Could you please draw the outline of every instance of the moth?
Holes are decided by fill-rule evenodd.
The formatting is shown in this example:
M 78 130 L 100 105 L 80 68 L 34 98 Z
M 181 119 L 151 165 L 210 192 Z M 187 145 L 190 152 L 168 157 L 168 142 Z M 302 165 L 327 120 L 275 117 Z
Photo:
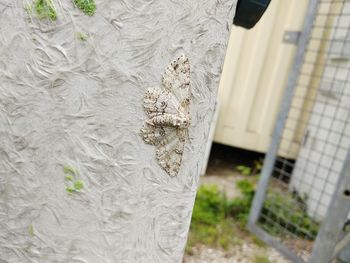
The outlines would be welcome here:
M 156 157 L 160 166 L 172 177 L 177 175 L 181 167 L 185 143 L 188 136 L 188 129 L 191 122 L 189 108 L 191 98 L 190 81 L 190 66 L 189 59 L 184 55 L 182 55 L 171 62 L 167 67 L 162 77 L 162 81 L 160 87 L 151 87 L 147 89 L 143 101 L 143 105 L 147 118 L 141 131 L 141 135 L 145 143 L 156 146 Z

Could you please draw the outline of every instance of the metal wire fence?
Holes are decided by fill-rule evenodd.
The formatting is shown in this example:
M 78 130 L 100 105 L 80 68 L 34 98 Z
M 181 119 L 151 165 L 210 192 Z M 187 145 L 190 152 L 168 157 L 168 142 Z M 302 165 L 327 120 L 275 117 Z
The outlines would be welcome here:
M 320 249 L 316 247 L 320 244 L 320 233 L 325 233 L 325 225 L 338 215 L 330 215 L 329 211 L 339 211 L 334 208 L 340 201 L 341 195 L 337 194 L 350 175 L 346 175 L 347 156 L 350 146 L 350 1 L 330 0 L 310 0 L 304 28 L 300 35 L 295 61 L 289 79 L 269 151 L 266 157 L 262 174 L 251 212 L 249 223 L 249 228 L 269 243 L 273 245 L 295 262 L 329 262 L 333 255 L 321 258 L 314 253 L 320 253 Z M 349 212 L 349 206 L 345 206 L 346 213 L 342 213 L 344 218 L 336 218 L 344 223 Z M 341 237 L 335 236 L 332 242 L 336 244 Z M 334 227 L 338 229 L 338 234 L 342 226 L 338 224 Z

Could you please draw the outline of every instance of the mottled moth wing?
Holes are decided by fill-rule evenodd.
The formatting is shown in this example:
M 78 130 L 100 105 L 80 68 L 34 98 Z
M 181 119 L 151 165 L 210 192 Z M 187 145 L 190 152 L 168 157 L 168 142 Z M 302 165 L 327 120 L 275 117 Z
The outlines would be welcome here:
M 146 123 L 141 130 L 141 134 L 144 141 L 149 144 L 152 145 L 158 146 L 163 146 L 177 139 L 176 129 L 172 127 L 156 127 L 149 125 Z
M 174 105 L 179 111 L 183 111 L 184 114 L 189 114 L 189 105 L 191 96 L 190 85 L 190 66 L 189 59 L 185 55 L 181 55 L 180 57 L 170 63 L 166 69 L 162 77 L 162 86 L 170 93 L 175 97 Z
M 164 113 L 169 111 L 168 106 L 168 102 L 171 95 L 167 90 L 162 89 L 159 87 L 150 87 L 152 88 L 148 88 L 144 97 L 144 109 L 145 111 L 148 115 L 148 117 L 152 118 L 152 117 L 164 114 Z
M 157 145 L 156 156 L 159 163 L 162 168 L 172 177 L 177 175 L 179 171 L 182 162 L 182 158 L 184 149 L 185 141 L 181 141 L 179 138 L 175 138 L 177 139 L 171 141 L 167 144 L 163 145 Z
M 148 117 L 141 131 L 141 136 L 146 143 L 156 146 L 156 157 L 161 167 L 171 176 L 177 176 L 181 165 L 185 142 L 188 135 L 188 126 L 190 122 L 189 112 L 190 92 L 190 68 L 188 59 L 183 55 L 176 60 L 172 61 L 163 74 L 161 87 L 154 87 L 148 88 L 144 97 L 144 109 Z
M 142 135 L 145 142 L 151 145 L 156 146 L 156 157 L 161 167 L 171 176 L 175 176 L 178 172 L 181 165 L 182 160 L 182 156 L 185 142 L 185 133 L 188 131 L 181 131 L 185 129 L 175 129 L 172 127 L 157 127 L 151 126 L 146 124 L 141 130 Z

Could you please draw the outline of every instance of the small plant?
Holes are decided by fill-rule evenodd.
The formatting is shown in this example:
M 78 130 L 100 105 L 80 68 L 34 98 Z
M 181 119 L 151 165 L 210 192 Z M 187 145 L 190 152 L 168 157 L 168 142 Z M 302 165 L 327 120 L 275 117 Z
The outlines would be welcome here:
M 84 42 L 87 41 L 88 36 L 82 32 L 77 32 L 76 35 L 79 40 Z
M 250 167 L 242 165 L 240 165 L 236 167 L 236 169 L 239 173 L 240 171 L 240 174 L 245 175 L 250 175 L 252 171 L 252 169 Z
M 94 15 L 94 14 L 96 10 L 96 5 L 94 1 L 95 0 L 73 0 L 75 5 L 80 9 L 87 15 L 90 16 Z
M 244 228 L 247 223 L 249 215 L 250 209 L 254 196 L 255 191 L 255 187 L 253 183 L 246 179 L 242 180 L 241 180 L 236 183 L 236 187 L 241 191 L 242 195 L 242 196 L 234 198 L 233 200 L 229 201 L 228 205 L 228 209 L 231 216 L 239 223 L 242 228 Z
M 262 166 L 262 162 L 259 160 L 255 160 L 253 166 L 251 167 L 243 165 L 238 165 L 236 168 L 237 171 L 242 175 L 248 176 L 251 175 L 256 175 L 261 172 Z
M 75 180 L 76 175 L 78 174 L 76 170 L 73 168 L 67 165 L 64 165 L 63 168 L 63 172 L 66 174 L 65 179 L 70 182 L 71 182 L 69 186 L 66 187 L 66 191 L 69 193 L 78 192 L 84 188 L 84 184 L 82 180 Z
M 255 190 L 254 191 L 255 187 L 253 184 L 253 183 L 248 180 L 244 179 L 245 180 L 241 180 L 237 181 L 236 186 L 241 192 L 244 196 L 248 196 L 249 198 L 253 198 Z
M 258 237 L 254 235 L 252 235 L 251 238 L 252 242 L 257 246 L 261 248 L 263 248 L 267 247 L 267 244 Z
M 54 6 L 51 0 L 35 0 L 34 3 L 34 7 L 37 15 L 39 19 L 45 19 L 56 20 L 57 18 L 57 14 Z
M 254 173 L 258 173 L 262 170 L 263 164 L 262 166 L 262 161 L 260 160 L 255 160 L 254 163 Z
M 236 245 L 239 241 L 236 237 L 234 221 L 230 218 L 228 218 L 226 213 L 227 207 L 227 200 L 225 195 L 218 190 L 216 186 L 208 186 L 204 185 L 199 188 L 194 207 L 190 232 L 186 249 L 188 253 L 190 253 L 193 245 L 198 244 L 202 244 L 214 247 L 219 247 L 225 250 L 231 246 Z
M 263 254 L 259 255 L 255 255 L 253 261 L 253 263 L 271 263 L 271 262 L 267 256 Z
M 201 186 L 197 192 L 196 201 L 193 211 L 192 220 L 196 221 L 196 222 L 205 224 L 210 225 L 214 225 L 218 223 L 224 216 L 224 198 L 223 194 L 219 191 L 215 185 L 211 185 L 209 186 Z

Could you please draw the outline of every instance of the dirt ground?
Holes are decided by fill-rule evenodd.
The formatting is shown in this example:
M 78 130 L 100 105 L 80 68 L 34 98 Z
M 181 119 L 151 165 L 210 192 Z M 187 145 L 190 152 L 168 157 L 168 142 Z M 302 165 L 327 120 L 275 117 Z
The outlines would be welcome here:
M 256 153 L 249 152 L 217 144 L 214 144 L 211 154 L 206 175 L 200 178 L 200 184 L 213 184 L 217 185 L 219 189 L 225 191 L 228 198 L 233 198 L 241 194 L 236 187 L 236 182 L 245 177 L 238 173 L 235 167 L 238 165 L 253 167 L 254 161 L 263 159 L 263 155 Z M 194 248 L 191 255 L 187 254 L 185 255 L 183 263 L 292 263 L 287 260 L 278 252 L 273 248 L 266 246 L 259 246 L 255 244 L 248 237 L 245 239 L 243 238 L 242 243 L 226 251 L 211 248 L 201 245 Z
M 261 248 L 249 243 L 243 243 L 242 245 L 233 247 L 233 249 L 228 252 L 211 248 L 200 246 L 194 250 L 194 255 L 185 255 L 183 263 L 290 263 L 292 262 L 287 260 L 273 248 Z M 270 261 L 266 261 L 267 258 Z

